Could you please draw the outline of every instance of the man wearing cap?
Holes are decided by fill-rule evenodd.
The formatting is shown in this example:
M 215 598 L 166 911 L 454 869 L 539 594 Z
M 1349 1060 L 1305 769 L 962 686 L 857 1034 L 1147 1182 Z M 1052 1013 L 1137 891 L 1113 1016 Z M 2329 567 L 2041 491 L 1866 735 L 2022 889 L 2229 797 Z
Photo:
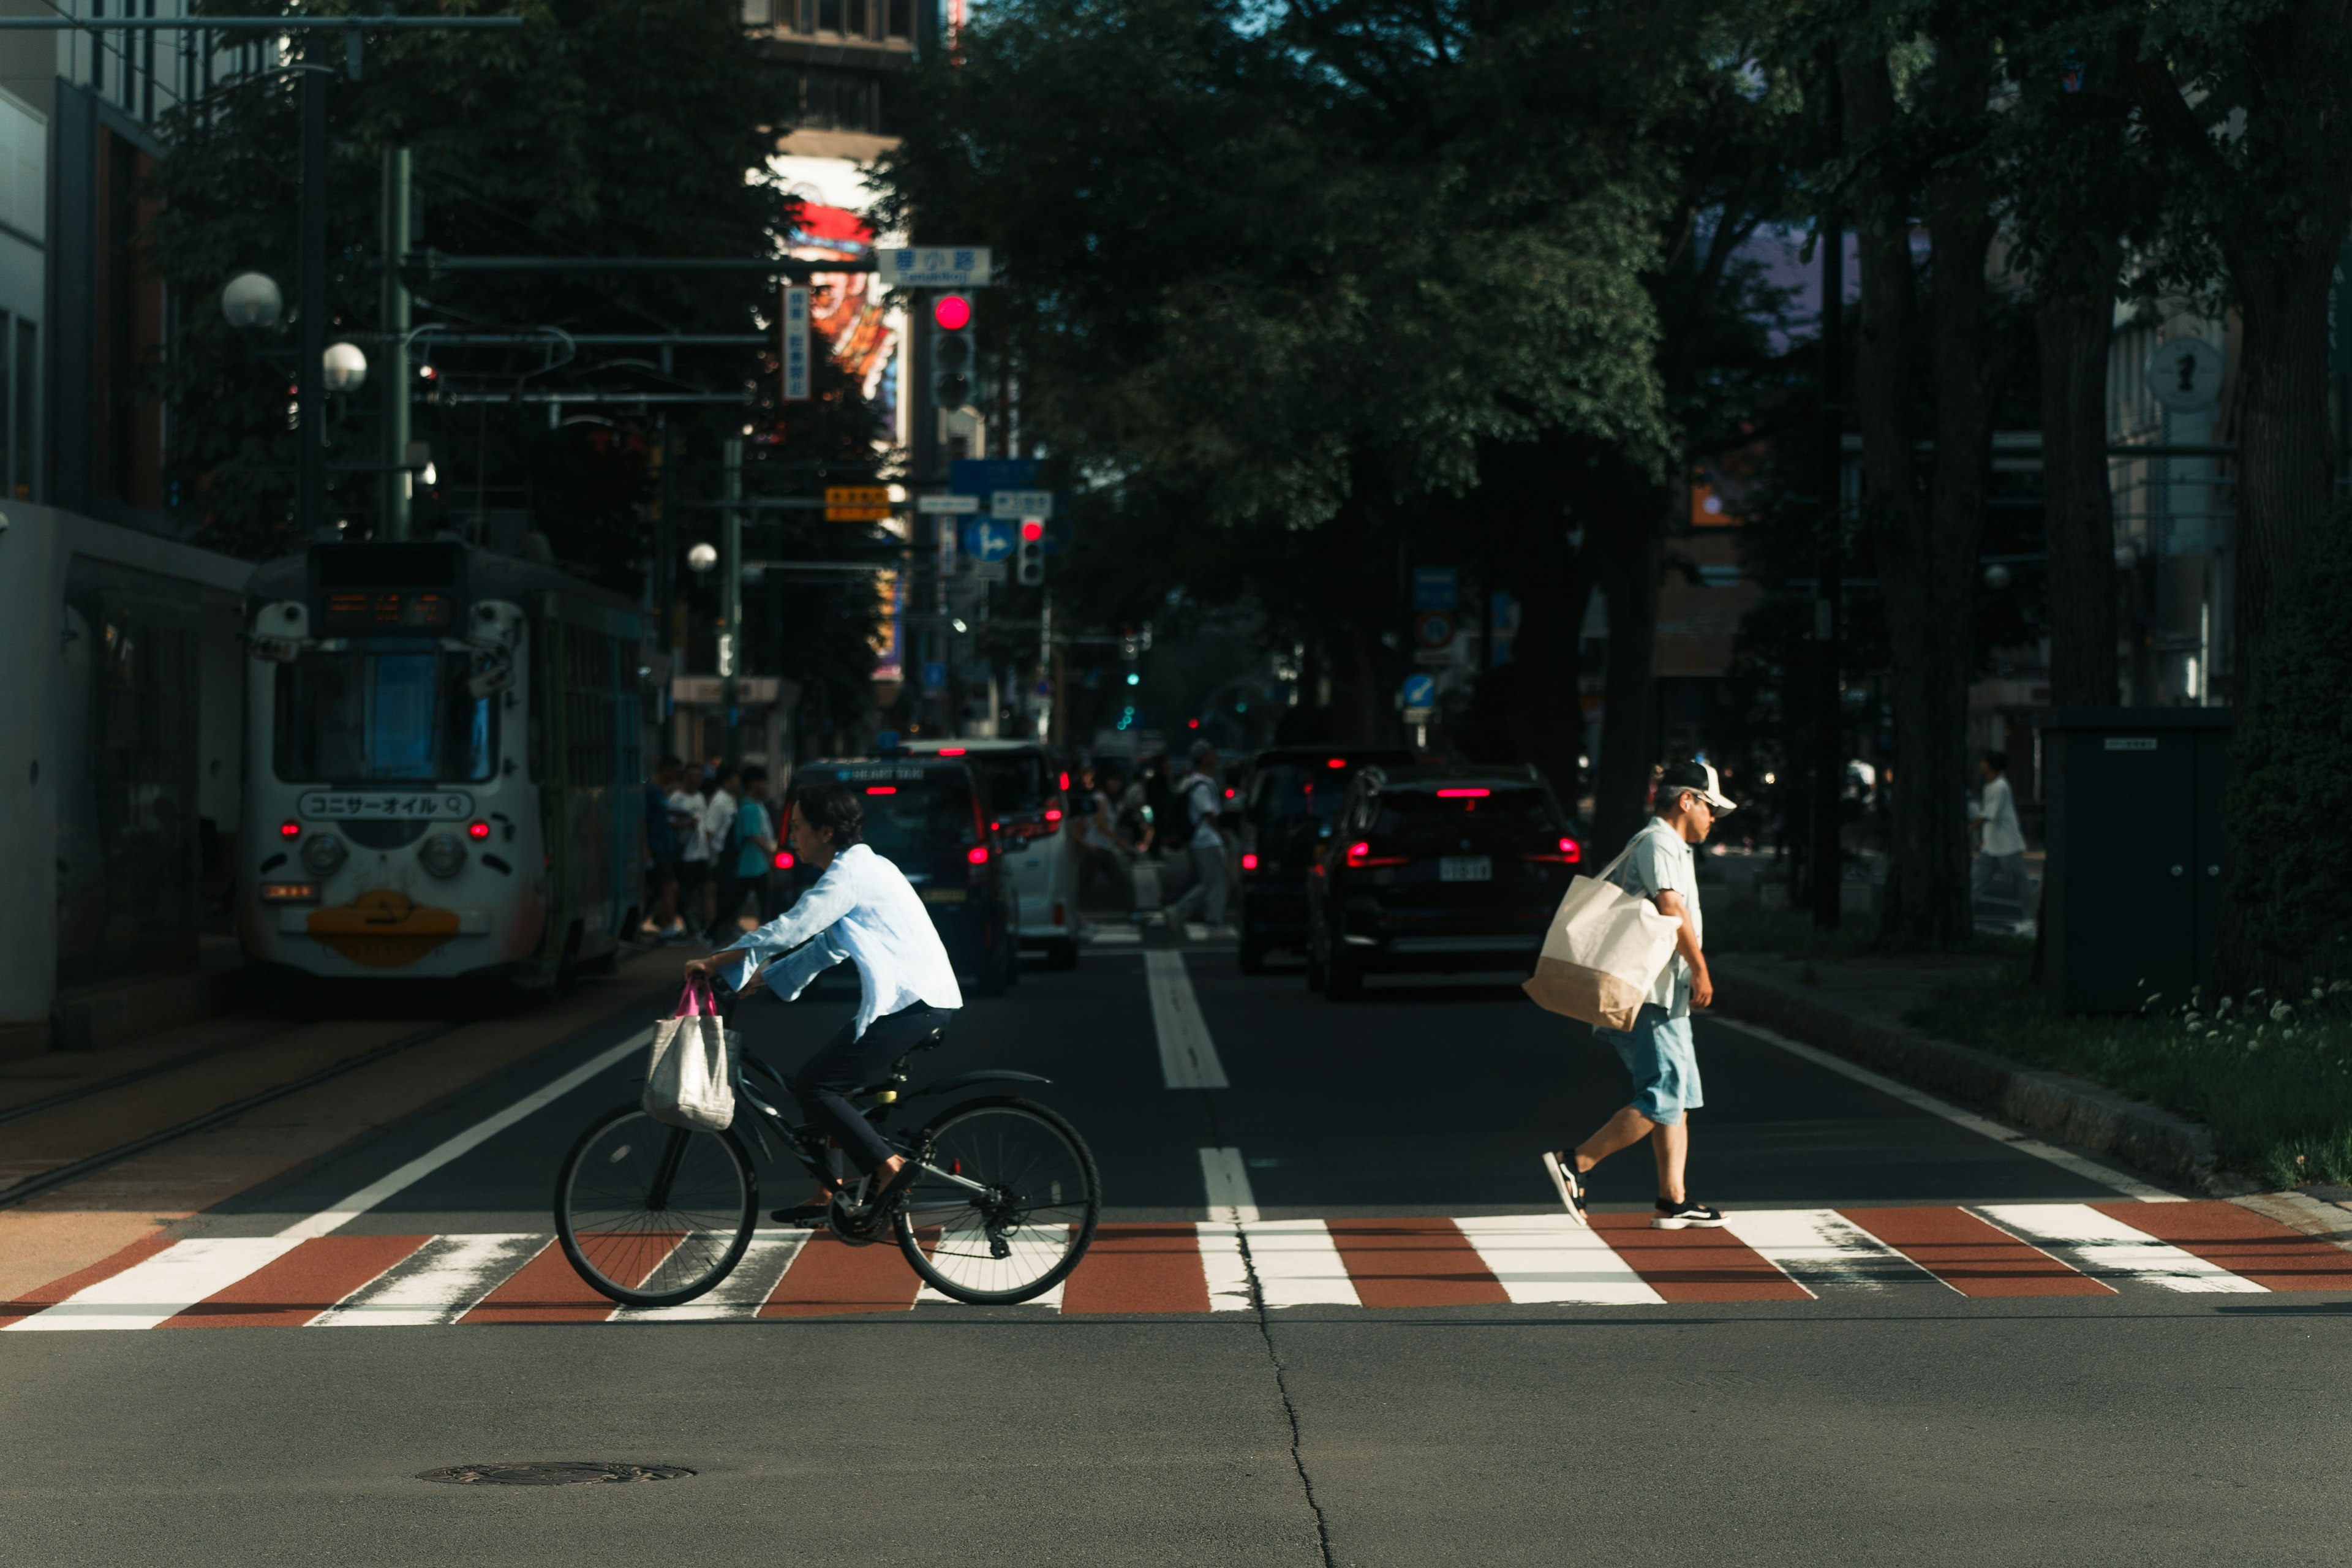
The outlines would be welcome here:
M 1691 1009 L 1709 1006 L 1714 994 L 1702 948 L 1703 929 L 1693 847 L 1706 840 L 1717 817 L 1734 809 L 1720 791 L 1716 768 L 1701 762 L 1665 765 L 1656 783 L 1653 818 L 1635 835 L 1610 879 L 1635 897 L 1648 899 L 1681 923 L 1674 952 L 1628 1033 L 1596 1027 L 1595 1034 L 1616 1048 L 1633 1080 L 1633 1100 L 1574 1151 L 1546 1152 L 1541 1159 L 1565 1207 L 1580 1224 L 1586 1220 L 1582 1177 L 1602 1159 L 1647 1137 L 1653 1144 L 1659 1192 L 1652 1225 L 1662 1229 L 1721 1226 L 1726 1221 L 1719 1209 L 1690 1200 L 1684 1182 L 1689 1134 L 1685 1113 L 1704 1104 L 1693 1039 Z

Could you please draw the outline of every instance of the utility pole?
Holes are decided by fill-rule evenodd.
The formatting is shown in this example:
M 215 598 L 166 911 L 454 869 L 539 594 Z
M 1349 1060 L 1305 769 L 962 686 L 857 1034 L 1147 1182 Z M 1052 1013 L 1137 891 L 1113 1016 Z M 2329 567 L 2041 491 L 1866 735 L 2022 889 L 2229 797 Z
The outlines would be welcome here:
M 1058 692 L 1052 680 L 1054 663 L 1052 596 L 1049 588 L 1041 590 L 1038 683 L 1047 688 L 1046 693 L 1037 699 L 1036 737 L 1040 744 L 1051 745 L 1053 721 Z
M 410 538 L 415 476 L 407 465 L 411 435 L 410 374 L 407 335 L 411 328 L 411 297 L 400 272 L 400 262 L 411 241 L 413 156 L 409 148 L 388 149 L 383 155 L 382 245 L 384 260 L 382 310 L 384 335 L 383 389 L 385 404 L 383 463 L 385 467 L 382 537 L 394 542 Z
M 717 646 L 719 670 L 722 682 L 721 700 L 725 714 L 725 758 L 730 764 L 740 764 L 741 756 L 739 727 L 738 684 L 742 646 L 740 635 L 742 558 L 741 530 L 742 469 L 744 445 L 740 436 L 729 437 L 724 445 L 724 498 L 729 504 L 722 516 L 722 597 Z
M 1844 219 L 1842 209 L 1832 205 L 1820 226 L 1822 305 L 1817 349 L 1820 355 L 1817 444 L 1817 552 L 1813 704 L 1815 714 L 1811 853 L 1812 916 L 1817 928 L 1833 931 L 1841 921 L 1843 872 L 1841 814 L 1844 770 L 1841 735 L 1842 568 L 1843 548 L 1842 415 L 1843 266 Z M 1832 61 L 1825 95 L 1832 138 L 1836 139 L 1842 110 L 1838 77 Z
M 297 529 L 314 541 L 325 523 L 326 478 L 325 447 L 326 415 L 323 372 L 326 329 L 326 68 L 313 59 L 299 73 L 299 159 L 300 163 L 299 317 L 297 395 L 299 409 Z

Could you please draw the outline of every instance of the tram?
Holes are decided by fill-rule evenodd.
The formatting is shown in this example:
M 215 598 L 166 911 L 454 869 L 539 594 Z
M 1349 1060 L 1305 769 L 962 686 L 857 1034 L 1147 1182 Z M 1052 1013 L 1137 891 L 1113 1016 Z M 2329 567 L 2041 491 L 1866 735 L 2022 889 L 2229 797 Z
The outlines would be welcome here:
M 247 740 L 238 897 L 241 944 L 255 968 L 320 977 L 508 981 L 552 994 L 572 973 L 609 971 L 645 906 L 638 612 L 625 600 L 543 564 L 495 554 L 455 542 L 325 544 L 259 568 L 247 589 Z

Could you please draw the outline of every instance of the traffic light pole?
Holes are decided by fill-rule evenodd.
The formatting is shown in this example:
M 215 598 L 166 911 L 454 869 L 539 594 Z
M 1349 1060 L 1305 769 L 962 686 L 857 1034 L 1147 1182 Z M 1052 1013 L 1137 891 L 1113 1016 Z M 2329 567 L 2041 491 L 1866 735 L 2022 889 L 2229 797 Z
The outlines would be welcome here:
M 297 395 L 299 410 L 297 526 L 313 541 L 324 525 L 326 475 L 323 358 L 326 334 L 326 69 L 314 62 L 301 70 L 299 92 L 300 187 L 299 205 Z
M 410 536 L 415 476 L 408 468 L 407 448 L 411 438 L 411 416 L 408 333 L 411 327 L 411 295 L 400 273 L 399 261 L 410 239 L 413 155 L 408 148 L 389 149 L 383 153 L 382 247 L 384 264 L 382 310 L 385 339 L 383 393 L 385 402 L 383 463 L 385 468 L 382 537 L 394 542 Z
M 1811 862 L 1812 917 L 1817 928 L 1834 931 L 1842 916 L 1843 855 L 1841 820 L 1844 764 L 1841 742 L 1842 683 L 1841 679 L 1843 531 L 1842 370 L 1843 366 L 1843 218 L 1833 207 L 1822 226 L 1822 310 L 1818 351 L 1821 358 L 1817 452 L 1818 527 L 1813 683 L 1814 740 Z
M 741 756 L 738 703 L 738 681 L 741 660 L 740 631 L 742 559 L 741 538 L 742 512 L 736 504 L 743 498 L 743 441 L 740 436 L 727 438 L 724 447 L 724 488 L 729 507 L 722 515 L 722 598 L 718 642 L 718 654 L 725 721 L 725 759 L 730 765 L 740 764 Z

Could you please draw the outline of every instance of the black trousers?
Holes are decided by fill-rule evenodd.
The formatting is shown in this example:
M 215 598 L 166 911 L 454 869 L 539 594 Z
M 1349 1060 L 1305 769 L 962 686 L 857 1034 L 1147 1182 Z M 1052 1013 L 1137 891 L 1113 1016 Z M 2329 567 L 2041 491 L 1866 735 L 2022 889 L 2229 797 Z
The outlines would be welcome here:
M 862 1037 L 856 1034 L 854 1018 L 787 1080 L 804 1116 L 832 1137 L 861 1173 L 869 1173 L 892 1156 L 892 1150 L 848 1099 L 848 1093 L 877 1080 L 888 1065 L 936 1030 L 950 1023 L 957 1012 L 916 1002 L 899 1011 L 876 1018 Z M 740 995 L 721 986 L 714 987 L 720 1012 L 730 1019 Z

